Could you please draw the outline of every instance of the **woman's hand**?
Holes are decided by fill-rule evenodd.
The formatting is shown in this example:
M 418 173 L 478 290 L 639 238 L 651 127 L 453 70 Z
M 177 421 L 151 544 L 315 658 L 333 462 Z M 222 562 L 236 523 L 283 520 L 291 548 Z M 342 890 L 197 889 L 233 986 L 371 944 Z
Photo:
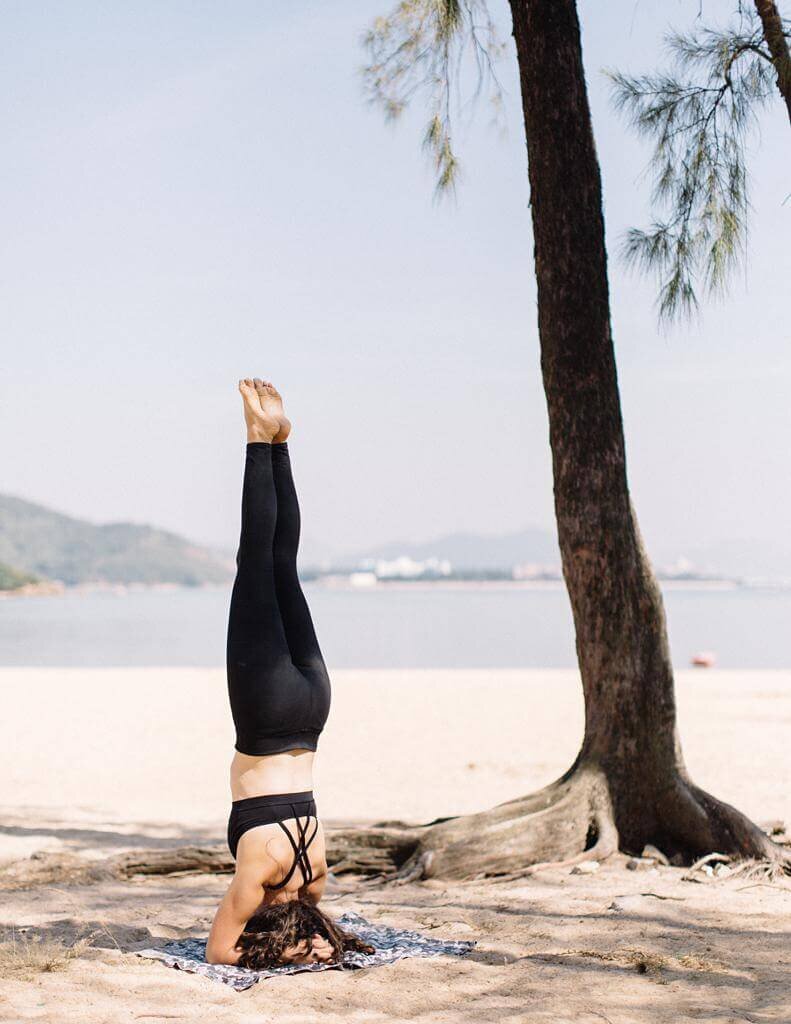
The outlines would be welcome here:
M 332 946 L 327 939 L 317 934 L 313 936 L 309 952 L 305 939 L 296 945 L 285 948 L 280 958 L 283 963 L 315 963 L 330 962 L 334 955 Z

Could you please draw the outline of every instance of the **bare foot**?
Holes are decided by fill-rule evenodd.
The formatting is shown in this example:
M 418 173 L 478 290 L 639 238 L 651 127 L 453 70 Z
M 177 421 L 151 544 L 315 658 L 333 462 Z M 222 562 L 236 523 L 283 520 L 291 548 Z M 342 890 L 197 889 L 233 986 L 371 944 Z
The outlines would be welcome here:
M 272 383 L 258 378 L 254 378 L 253 383 L 262 408 L 265 412 L 276 419 L 279 424 L 279 429 L 273 440 L 274 444 L 284 443 L 290 434 L 291 424 L 284 412 L 282 397 Z
M 280 428 L 280 423 L 275 417 L 262 408 L 254 383 L 252 379 L 243 379 L 239 381 L 238 387 L 243 399 L 244 416 L 247 429 L 247 443 L 258 442 L 272 443 Z

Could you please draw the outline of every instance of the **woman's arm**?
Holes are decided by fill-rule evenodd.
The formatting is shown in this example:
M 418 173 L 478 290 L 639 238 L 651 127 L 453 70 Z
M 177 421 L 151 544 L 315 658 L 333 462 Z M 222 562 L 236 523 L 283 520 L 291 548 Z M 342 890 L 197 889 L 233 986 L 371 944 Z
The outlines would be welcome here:
M 239 938 L 247 922 L 261 905 L 264 894 L 260 876 L 260 866 L 242 862 L 237 864 L 236 873 L 216 912 L 209 936 L 206 949 L 206 959 L 208 963 L 236 965 L 241 952 L 235 948 Z
M 309 900 L 315 904 L 319 903 L 323 895 L 327 879 L 327 873 L 326 868 L 321 872 L 316 874 L 308 885 L 301 887 L 299 891 L 299 897 Z
M 325 838 L 323 826 L 318 822 L 315 840 L 310 847 L 312 873 L 313 877 L 309 885 L 302 885 L 298 893 L 299 897 L 318 904 L 323 896 L 326 884 L 328 868 L 327 869 Z

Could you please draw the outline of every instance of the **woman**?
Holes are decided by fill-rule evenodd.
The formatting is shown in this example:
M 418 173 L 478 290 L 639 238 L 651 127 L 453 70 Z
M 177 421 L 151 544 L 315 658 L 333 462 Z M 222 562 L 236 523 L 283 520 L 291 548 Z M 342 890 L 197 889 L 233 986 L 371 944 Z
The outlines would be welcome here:
M 242 500 L 242 528 L 229 619 L 227 654 L 228 691 L 236 733 L 236 750 L 231 766 L 232 808 L 228 828 L 229 847 L 236 862 L 235 876 L 215 915 L 205 954 L 208 962 L 261 968 L 278 963 L 338 961 L 346 949 L 371 950 L 333 924 L 318 908 L 327 877 L 324 836 L 312 795 L 312 766 L 318 739 L 330 708 L 330 683 L 295 567 L 301 520 L 286 441 L 291 430 L 280 395 L 271 384 L 257 378 L 240 380 L 248 440 Z

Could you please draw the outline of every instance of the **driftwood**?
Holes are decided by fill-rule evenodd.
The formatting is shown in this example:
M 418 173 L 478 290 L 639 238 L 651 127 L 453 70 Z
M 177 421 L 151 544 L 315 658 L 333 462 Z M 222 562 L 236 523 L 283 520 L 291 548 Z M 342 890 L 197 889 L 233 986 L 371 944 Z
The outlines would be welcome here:
M 501 861 L 504 851 L 517 866 L 514 877 L 543 866 L 530 862 L 540 844 L 559 823 L 551 814 L 551 829 L 541 827 L 540 808 L 515 801 L 496 809 L 503 818 L 498 835 L 487 834 L 492 812 L 433 822 L 427 825 L 412 826 L 399 822 L 386 822 L 372 826 L 327 828 L 327 861 L 333 876 L 355 874 L 363 877 L 402 881 L 420 880 L 436 873 L 434 848 L 447 858 L 450 877 L 465 878 L 466 849 L 476 845 L 489 848 L 489 859 L 482 874 L 506 877 Z M 235 865 L 225 844 L 157 849 L 136 849 L 95 861 L 73 853 L 39 853 L 0 867 L 0 890 L 16 890 L 52 885 L 84 885 L 102 881 L 198 874 L 231 874 Z M 502 851 L 503 836 L 516 826 L 526 844 L 521 859 L 515 850 Z M 762 827 L 783 845 L 789 846 L 789 837 L 782 822 L 768 822 Z M 547 812 L 564 803 L 556 797 L 545 802 Z M 594 851 L 590 848 L 585 855 L 590 859 Z M 569 865 L 579 858 L 562 862 Z M 519 811 L 526 814 L 521 822 Z
M 24 860 L 16 861 L 0 867 L 0 890 L 16 890 L 55 885 L 83 885 L 112 880 L 128 880 L 136 877 L 155 876 L 173 876 L 198 873 L 216 874 L 233 872 L 233 862 L 227 849 L 219 845 L 210 847 L 187 846 L 167 850 L 139 849 L 93 861 L 72 853 L 40 853 Z
M 350 872 L 366 875 L 386 875 L 398 870 L 417 848 L 420 829 L 399 823 L 386 823 L 380 826 L 327 829 L 327 862 L 334 875 L 339 875 Z M 161 850 L 136 850 L 110 858 L 107 864 L 112 875 L 121 878 L 140 876 L 189 874 L 194 873 L 231 873 L 234 869 L 234 862 L 227 848 L 223 846 L 192 846 Z
M 114 856 L 106 862 L 110 873 L 115 877 L 127 879 L 139 876 L 156 876 L 192 874 L 217 874 L 232 873 L 234 869 L 234 862 L 226 846 L 189 846 L 166 849 L 151 850 L 141 849 Z
M 73 853 L 37 853 L 30 857 L 0 866 L 0 890 L 15 890 L 51 885 L 83 885 L 112 879 L 123 880 L 145 877 L 197 874 L 231 874 L 234 869 L 234 862 L 226 846 L 216 845 L 174 847 L 169 849 L 136 849 L 97 860 L 91 860 Z M 333 874 L 339 875 L 352 872 L 365 876 L 393 875 L 416 849 L 421 829 L 396 823 L 387 823 L 381 826 L 327 829 L 327 861 Z
M 327 862 L 333 874 L 355 873 L 365 875 L 390 875 L 398 871 L 417 849 L 420 835 L 424 827 L 412 827 L 399 823 L 387 823 L 369 828 L 343 828 L 327 830 Z

